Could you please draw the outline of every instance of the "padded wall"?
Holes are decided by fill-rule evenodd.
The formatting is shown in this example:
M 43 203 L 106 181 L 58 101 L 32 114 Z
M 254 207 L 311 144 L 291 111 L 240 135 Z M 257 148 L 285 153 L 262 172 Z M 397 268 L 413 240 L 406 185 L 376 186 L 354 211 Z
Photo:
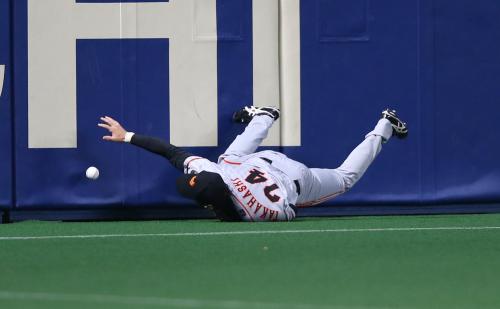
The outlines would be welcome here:
M 500 197 L 500 164 L 496 161 L 500 158 L 499 131 L 496 120 L 500 115 L 500 107 L 497 100 L 500 96 L 500 62 L 498 58 L 500 47 L 496 39 L 500 36 L 499 18 L 500 9 L 496 1 L 483 1 L 479 3 L 471 1 L 450 2 L 440 0 L 435 3 L 435 30 L 434 37 L 435 45 L 434 56 L 435 92 L 434 103 L 428 112 L 433 114 L 434 132 L 433 136 L 435 148 L 432 158 L 434 160 L 436 197 L 440 200 L 445 199 L 464 201 L 498 201 Z
M 500 165 L 495 161 L 499 156 L 497 118 L 500 114 L 500 107 L 494 101 L 500 94 L 500 62 L 497 56 L 500 46 L 495 40 L 500 34 L 498 16 L 500 9 L 495 1 L 476 2 L 467 0 L 457 1 L 336 1 L 311 0 L 301 2 L 302 96 L 302 110 L 303 142 L 301 148 L 285 149 L 286 153 L 313 166 L 338 166 L 349 152 L 373 126 L 378 111 L 387 106 L 395 107 L 409 124 L 410 134 L 407 140 L 389 142 L 364 177 L 352 191 L 326 204 L 390 203 L 401 204 L 463 203 L 498 202 L 500 198 Z
M 475 1 L 413 0 L 408 1 L 332 0 L 282 0 L 282 6 L 297 3 L 299 31 L 290 35 L 299 42 L 300 50 L 278 50 L 272 46 L 264 46 L 264 53 L 255 56 L 256 44 L 262 44 L 266 27 L 254 27 L 256 22 L 268 23 L 268 29 L 276 29 L 278 20 L 289 22 L 277 13 L 274 20 L 255 18 L 275 6 L 279 1 L 218 0 L 122 1 L 93 1 L 51 0 L 50 5 L 66 11 L 57 17 L 64 26 L 60 26 L 43 13 L 44 3 L 36 0 L 0 0 L 0 64 L 7 63 L 6 80 L 0 102 L 0 138 L 9 142 L 14 119 L 15 147 L 0 148 L 0 205 L 22 210 L 53 209 L 167 207 L 180 204 L 194 206 L 177 195 L 174 184 L 177 172 L 162 159 L 129 146 L 103 142 L 100 137 L 106 132 L 96 126 L 100 116 L 109 115 L 117 118 L 129 130 L 187 144 L 190 151 L 214 160 L 243 128 L 230 122 L 231 113 L 242 105 L 281 104 L 284 113 L 280 131 L 274 137 L 279 140 L 288 133 L 283 131 L 292 111 L 297 136 L 287 136 L 286 140 L 300 141 L 300 146 L 271 146 L 312 167 L 337 167 L 375 124 L 381 110 L 387 106 L 395 107 L 409 124 L 410 134 L 407 140 L 389 142 L 362 180 L 348 193 L 324 205 L 420 204 L 483 203 L 500 203 L 500 174 L 497 120 L 500 108 L 496 101 L 500 94 L 500 45 L 496 40 L 500 35 L 500 8 L 494 0 Z M 276 72 L 255 70 L 261 63 L 280 64 L 279 58 L 298 55 L 300 64 L 298 85 L 292 85 Z M 255 82 L 256 75 L 281 84 L 280 90 L 299 89 L 298 106 L 291 106 L 282 92 L 281 103 L 273 101 L 274 92 Z M 10 93 L 9 45 L 14 47 L 14 94 Z M 100 169 L 101 176 L 96 182 L 84 178 L 85 169 L 92 164 Z M 15 184 L 15 206 L 11 196 L 13 180 Z M 12 97 L 15 108 L 12 114 L 9 101 Z M 50 27 L 62 33 L 55 37 Z M 281 67 L 281 73 L 295 71 Z
M 419 18 L 419 1 L 373 1 L 363 0 L 347 1 L 335 0 L 331 1 L 311 0 L 301 2 L 301 14 L 302 124 L 303 132 L 302 147 L 284 150 L 288 155 L 301 161 L 311 167 L 325 167 L 334 168 L 340 165 L 352 149 L 358 145 L 378 121 L 380 111 L 388 106 L 397 109 L 410 126 L 409 139 L 404 141 L 392 141 L 384 146 L 383 151 L 360 182 L 348 193 L 327 204 L 341 203 L 412 202 L 420 199 L 420 186 L 423 177 L 418 162 L 428 159 L 421 154 L 421 124 L 418 118 L 421 112 L 419 96 Z
M 11 110 L 11 82 L 10 78 L 11 74 L 10 49 L 11 44 L 10 39 L 10 0 L 0 0 L 0 67 L 0 96 L 0 138 L 2 145 L 0 148 L 0 208 L 10 208 L 12 205 L 12 157 Z
M 166 160 L 128 145 L 105 142 L 100 138 L 107 133 L 97 126 L 100 116 L 109 115 L 120 121 L 127 129 L 143 134 L 156 136 L 168 140 L 172 136 L 169 116 L 170 96 L 170 83 L 169 70 L 171 61 L 170 38 L 76 38 L 75 46 L 76 115 L 53 110 L 58 115 L 56 121 L 76 116 L 77 146 L 64 148 L 50 146 L 50 141 L 41 140 L 42 146 L 30 147 L 30 125 L 36 122 L 30 113 L 30 104 L 41 101 L 34 95 L 30 95 L 29 84 L 28 50 L 29 32 L 29 1 L 18 1 L 15 6 L 16 41 L 15 48 L 20 57 L 16 58 L 16 129 L 17 209 L 68 209 L 120 207 L 166 207 L 170 205 L 191 203 L 179 197 L 175 190 L 175 179 L 179 172 L 173 169 Z M 217 130 L 210 133 L 218 139 L 219 147 L 187 147 L 194 153 L 216 160 L 219 155 L 243 127 L 234 125 L 230 120 L 233 110 L 252 101 L 252 1 L 217 1 L 217 33 L 219 40 L 217 58 L 218 68 L 212 72 L 218 81 L 218 104 L 216 120 Z M 85 178 L 85 169 L 90 166 L 98 166 L 101 175 L 97 181 L 91 181 Z M 186 121 L 184 129 L 195 126 L 201 127 L 200 133 L 205 133 L 202 119 L 196 123 Z M 52 84 L 60 83 L 59 77 L 48 74 L 43 78 L 52 79 Z M 194 87 L 185 91 L 200 91 L 203 97 L 203 89 Z M 69 12 L 77 16 L 79 7 Z M 49 122 L 38 127 L 44 128 L 53 124 Z M 138 15 L 146 9 L 136 8 Z M 192 11 L 182 12 L 191 17 Z M 165 1 L 140 1 L 145 2 L 169 2 Z M 84 4 L 92 1 L 77 1 Z M 185 63 L 174 63 L 177 67 Z

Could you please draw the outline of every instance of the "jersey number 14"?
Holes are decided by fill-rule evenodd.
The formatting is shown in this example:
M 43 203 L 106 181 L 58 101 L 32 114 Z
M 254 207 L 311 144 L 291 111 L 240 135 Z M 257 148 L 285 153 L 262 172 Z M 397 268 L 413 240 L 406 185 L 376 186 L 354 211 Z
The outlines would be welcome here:
M 256 169 L 254 169 L 249 172 L 249 174 L 245 179 L 248 183 L 252 184 L 256 184 L 265 182 L 269 179 L 265 177 L 264 178 L 264 173 Z M 280 200 L 280 196 L 271 194 L 273 191 L 279 188 L 277 184 L 274 184 L 264 187 L 264 193 L 267 198 L 272 202 L 277 202 Z

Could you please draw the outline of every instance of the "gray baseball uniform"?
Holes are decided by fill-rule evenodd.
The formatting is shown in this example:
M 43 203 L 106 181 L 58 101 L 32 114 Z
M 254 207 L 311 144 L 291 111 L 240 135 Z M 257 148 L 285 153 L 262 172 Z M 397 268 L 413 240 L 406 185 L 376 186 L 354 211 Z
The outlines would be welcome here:
M 220 174 L 231 192 L 233 201 L 244 221 L 290 221 L 296 216 L 296 207 L 303 207 L 315 205 L 337 196 L 349 190 L 362 176 L 381 150 L 383 142 L 387 141 L 392 135 L 393 129 L 388 119 L 380 119 L 374 129 L 366 135 L 364 141 L 355 148 L 339 168 L 333 169 L 308 168 L 303 164 L 289 158 L 281 153 L 267 150 L 255 152 L 265 138 L 274 121 L 271 117 L 263 115 L 254 117 L 243 133 L 239 135 L 219 159 L 217 164 L 204 158 L 193 156 L 188 157 L 184 162 L 184 173 L 198 173 L 202 171 L 214 172 Z

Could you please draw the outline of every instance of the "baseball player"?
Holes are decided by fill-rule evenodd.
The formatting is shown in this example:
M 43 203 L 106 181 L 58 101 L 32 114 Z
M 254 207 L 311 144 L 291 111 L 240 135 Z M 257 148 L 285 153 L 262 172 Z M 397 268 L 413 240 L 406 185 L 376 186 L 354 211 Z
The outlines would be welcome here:
M 279 152 L 267 150 L 255 152 L 261 143 L 266 137 L 271 126 L 280 117 L 280 110 L 274 107 L 260 107 L 250 106 L 242 109 L 233 114 L 233 121 L 241 123 L 248 123 L 247 127 L 218 159 L 217 163 L 189 153 L 182 149 L 156 138 L 128 132 L 115 120 L 110 117 L 101 117 L 102 122 L 99 126 L 108 130 L 111 135 L 104 136 L 103 140 L 130 143 L 162 156 L 169 160 L 172 165 L 184 173 L 176 181 L 178 191 L 184 196 L 194 200 L 200 205 L 214 211 L 217 218 L 223 221 L 289 221 L 295 218 L 298 208 L 315 205 L 337 196 L 349 190 L 362 176 L 381 150 L 382 144 L 388 141 L 393 135 L 399 138 L 405 138 L 409 132 L 405 123 L 399 119 L 394 110 L 387 109 L 382 112 L 382 116 L 373 130 L 366 135 L 364 140 L 354 149 L 340 167 L 332 169 L 309 168 Z

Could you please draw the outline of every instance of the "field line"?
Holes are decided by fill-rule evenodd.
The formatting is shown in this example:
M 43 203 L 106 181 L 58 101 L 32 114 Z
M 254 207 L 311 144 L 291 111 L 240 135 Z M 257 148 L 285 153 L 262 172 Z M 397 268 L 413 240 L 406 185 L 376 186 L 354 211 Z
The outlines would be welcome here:
M 399 227 L 377 228 L 342 229 L 326 229 L 298 230 L 267 230 L 233 231 L 205 232 L 162 233 L 121 234 L 104 234 L 70 235 L 57 235 L 35 236 L 1 236 L 0 240 L 33 240 L 56 239 L 85 239 L 108 238 L 146 237 L 165 237 L 214 236 L 249 235 L 289 234 L 325 233 L 359 233 L 366 232 L 370 233 L 375 232 L 401 232 L 424 231 L 461 231 L 494 230 L 499 230 L 500 226 L 475 226 L 463 227 L 455 226 L 453 227 Z
M 235 300 L 213 300 L 191 299 L 182 299 L 163 297 L 145 297 L 118 295 L 100 294 L 79 294 L 59 293 L 37 292 L 28 292 L 0 291 L 0 300 L 29 301 L 61 302 L 76 303 L 95 303 L 121 305 L 136 305 L 141 307 L 150 306 L 184 308 L 208 308 L 235 309 L 243 308 L 248 309 L 252 308 L 259 309 L 328 309 L 381 309 L 374 307 L 354 306 L 322 305 L 304 304 L 282 303 L 250 302 Z

